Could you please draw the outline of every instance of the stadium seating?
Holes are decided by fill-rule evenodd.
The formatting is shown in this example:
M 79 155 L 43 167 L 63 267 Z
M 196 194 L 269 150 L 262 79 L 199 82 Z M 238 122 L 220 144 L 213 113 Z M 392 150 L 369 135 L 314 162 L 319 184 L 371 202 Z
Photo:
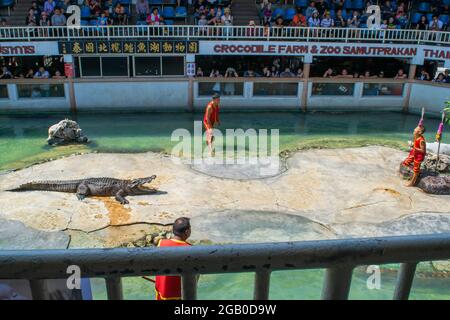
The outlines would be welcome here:
M 11 15 L 11 8 L 14 7 L 15 1 L 16 0 L 0 0 L 0 8 L 7 8 L 8 10 L 8 15 Z

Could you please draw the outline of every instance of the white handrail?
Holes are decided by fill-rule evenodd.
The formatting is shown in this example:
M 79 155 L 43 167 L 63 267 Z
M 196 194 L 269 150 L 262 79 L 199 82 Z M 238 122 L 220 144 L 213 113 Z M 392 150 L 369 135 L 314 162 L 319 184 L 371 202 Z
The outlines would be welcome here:
M 398 43 L 431 44 L 450 45 L 450 32 L 411 30 L 376 30 L 349 28 L 315 28 L 287 27 L 279 28 L 273 27 L 269 29 L 259 26 L 254 27 L 246 26 L 194 26 L 190 25 L 168 26 L 136 26 L 83 26 L 78 29 L 57 26 L 43 27 L 5 27 L 0 29 L 0 41 L 7 41 L 24 40 L 28 41 L 45 40 L 90 39 L 151 39 L 216 40 L 254 40 L 275 41 L 279 40 L 296 41 L 327 41 L 350 42 L 368 41 L 376 43 Z

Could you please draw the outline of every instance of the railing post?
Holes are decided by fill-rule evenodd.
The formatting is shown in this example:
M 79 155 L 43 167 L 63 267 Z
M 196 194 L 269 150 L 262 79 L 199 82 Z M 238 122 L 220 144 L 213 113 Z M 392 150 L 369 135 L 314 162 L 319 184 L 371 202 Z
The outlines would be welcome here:
M 417 263 L 402 263 L 398 274 L 397 281 L 393 298 L 395 300 L 407 300 L 409 297 L 416 269 Z
M 121 278 L 119 277 L 114 277 L 112 278 L 106 278 L 106 284 L 107 294 L 108 300 L 123 300 L 123 294 Z
M 30 287 L 33 301 L 34 300 L 49 300 L 49 295 L 46 280 L 30 280 Z
M 270 279 L 270 275 L 271 275 L 270 271 L 261 271 L 255 273 L 254 294 L 254 300 L 267 300 L 269 299 Z
M 197 277 L 196 275 L 191 273 L 187 273 L 182 275 L 182 299 L 185 300 L 196 300 L 197 298 Z
M 349 294 L 352 276 L 353 268 L 352 266 L 345 266 L 343 267 L 338 267 L 326 269 L 324 279 L 324 283 L 322 291 L 322 300 L 347 300 Z

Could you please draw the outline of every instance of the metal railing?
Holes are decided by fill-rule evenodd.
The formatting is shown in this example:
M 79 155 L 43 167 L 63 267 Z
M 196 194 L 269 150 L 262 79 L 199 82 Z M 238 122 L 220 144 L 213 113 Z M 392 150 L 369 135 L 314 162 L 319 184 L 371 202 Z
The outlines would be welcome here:
M 444 32 L 413 30 L 376 30 L 349 28 L 305 28 L 299 27 L 267 28 L 259 26 L 254 27 L 246 26 L 206 26 L 176 25 L 174 26 L 83 26 L 78 29 L 57 26 L 43 27 L 5 27 L 0 29 L 0 41 L 24 40 L 28 41 L 39 40 L 95 39 L 109 40 L 114 39 L 172 39 L 195 40 L 260 40 L 275 41 L 279 40 L 296 41 L 325 41 L 348 42 L 400 43 L 425 44 L 450 44 L 450 32 Z
M 450 259 L 450 233 L 441 234 L 313 241 L 252 244 L 243 244 L 156 248 L 47 250 L 0 251 L 0 279 L 29 279 L 33 298 L 38 299 L 45 297 L 45 279 L 67 278 L 67 266 L 74 265 L 80 266 L 82 278 L 105 278 L 108 299 L 123 299 L 121 277 L 152 275 L 182 275 L 182 299 L 191 300 L 197 298 L 197 275 L 203 274 L 249 272 L 255 272 L 254 299 L 269 299 L 270 277 L 272 271 L 281 270 L 311 269 L 326 268 L 322 293 L 322 299 L 348 299 L 353 271 L 356 266 L 395 263 L 401 263 L 393 299 L 408 299 L 418 262 Z

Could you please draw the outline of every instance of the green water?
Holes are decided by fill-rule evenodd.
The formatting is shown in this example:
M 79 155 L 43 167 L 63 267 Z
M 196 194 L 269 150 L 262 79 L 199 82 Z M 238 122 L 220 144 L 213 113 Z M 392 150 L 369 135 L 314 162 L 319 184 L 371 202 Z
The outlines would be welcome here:
M 0 115 L 0 171 L 20 168 L 36 162 L 79 152 L 121 152 L 170 151 L 175 144 L 170 138 L 172 131 L 178 128 L 185 128 L 193 132 L 193 121 L 202 119 L 202 114 L 180 113 L 144 113 L 140 114 L 78 114 L 76 117 L 68 114 L 34 115 Z M 397 113 L 386 113 L 361 112 L 353 113 L 225 113 L 221 115 L 222 129 L 230 128 L 280 129 L 280 150 L 290 149 L 355 147 L 375 144 L 390 146 L 406 150 L 412 131 L 417 124 L 419 117 Z M 304 270 L 298 271 L 276 272 L 272 273 L 270 297 L 274 299 L 319 299 L 323 278 L 323 270 Z M 198 295 L 200 299 L 251 299 L 253 288 L 253 274 L 249 273 L 241 274 L 213 275 L 202 276 L 199 284 Z M 46 145 L 47 128 L 65 117 L 78 121 L 84 132 L 92 141 L 88 146 L 80 146 L 50 147 Z M 359 268 L 353 275 L 350 299 L 388 299 L 392 298 L 396 272 L 382 272 L 381 286 L 380 290 L 369 290 L 366 286 L 367 274 Z M 411 299 L 449 299 L 450 279 L 415 277 Z M 123 278 L 125 299 L 154 299 L 154 292 L 152 284 L 140 278 Z M 92 279 L 93 291 L 95 299 L 106 299 L 104 284 L 102 279 Z M 438 119 L 424 119 L 428 130 L 426 137 L 428 141 L 433 141 L 438 124 Z M 443 142 L 450 143 L 450 137 L 444 133 Z
M 22 115 L 0 115 L 0 171 L 20 168 L 40 161 L 78 152 L 119 152 L 170 151 L 177 142 L 170 139 L 173 130 L 184 127 L 193 133 L 193 121 L 202 119 L 202 114 L 181 113 L 101 114 L 79 114 L 75 116 L 68 114 Z M 225 113 L 221 115 L 222 125 L 221 129 L 252 128 L 257 129 L 279 129 L 280 137 L 280 150 L 300 148 L 322 147 L 331 148 L 377 144 L 406 149 L 407 141 L 411 139 L 411 133 L 418 121 L 418 117 L 399 113 L 382 113 L 363 112 L 357 113 Z M 66 117 L 77 120 L 84 132 L 92 141 L 89 145 L 50 147 L 45 144 L 48 127 Z M 438 125 L 438 119 L 426 119 L 428 141 L 432 141 Z M 450 137 L 444 134 L 443 142 L 450 143 Z

